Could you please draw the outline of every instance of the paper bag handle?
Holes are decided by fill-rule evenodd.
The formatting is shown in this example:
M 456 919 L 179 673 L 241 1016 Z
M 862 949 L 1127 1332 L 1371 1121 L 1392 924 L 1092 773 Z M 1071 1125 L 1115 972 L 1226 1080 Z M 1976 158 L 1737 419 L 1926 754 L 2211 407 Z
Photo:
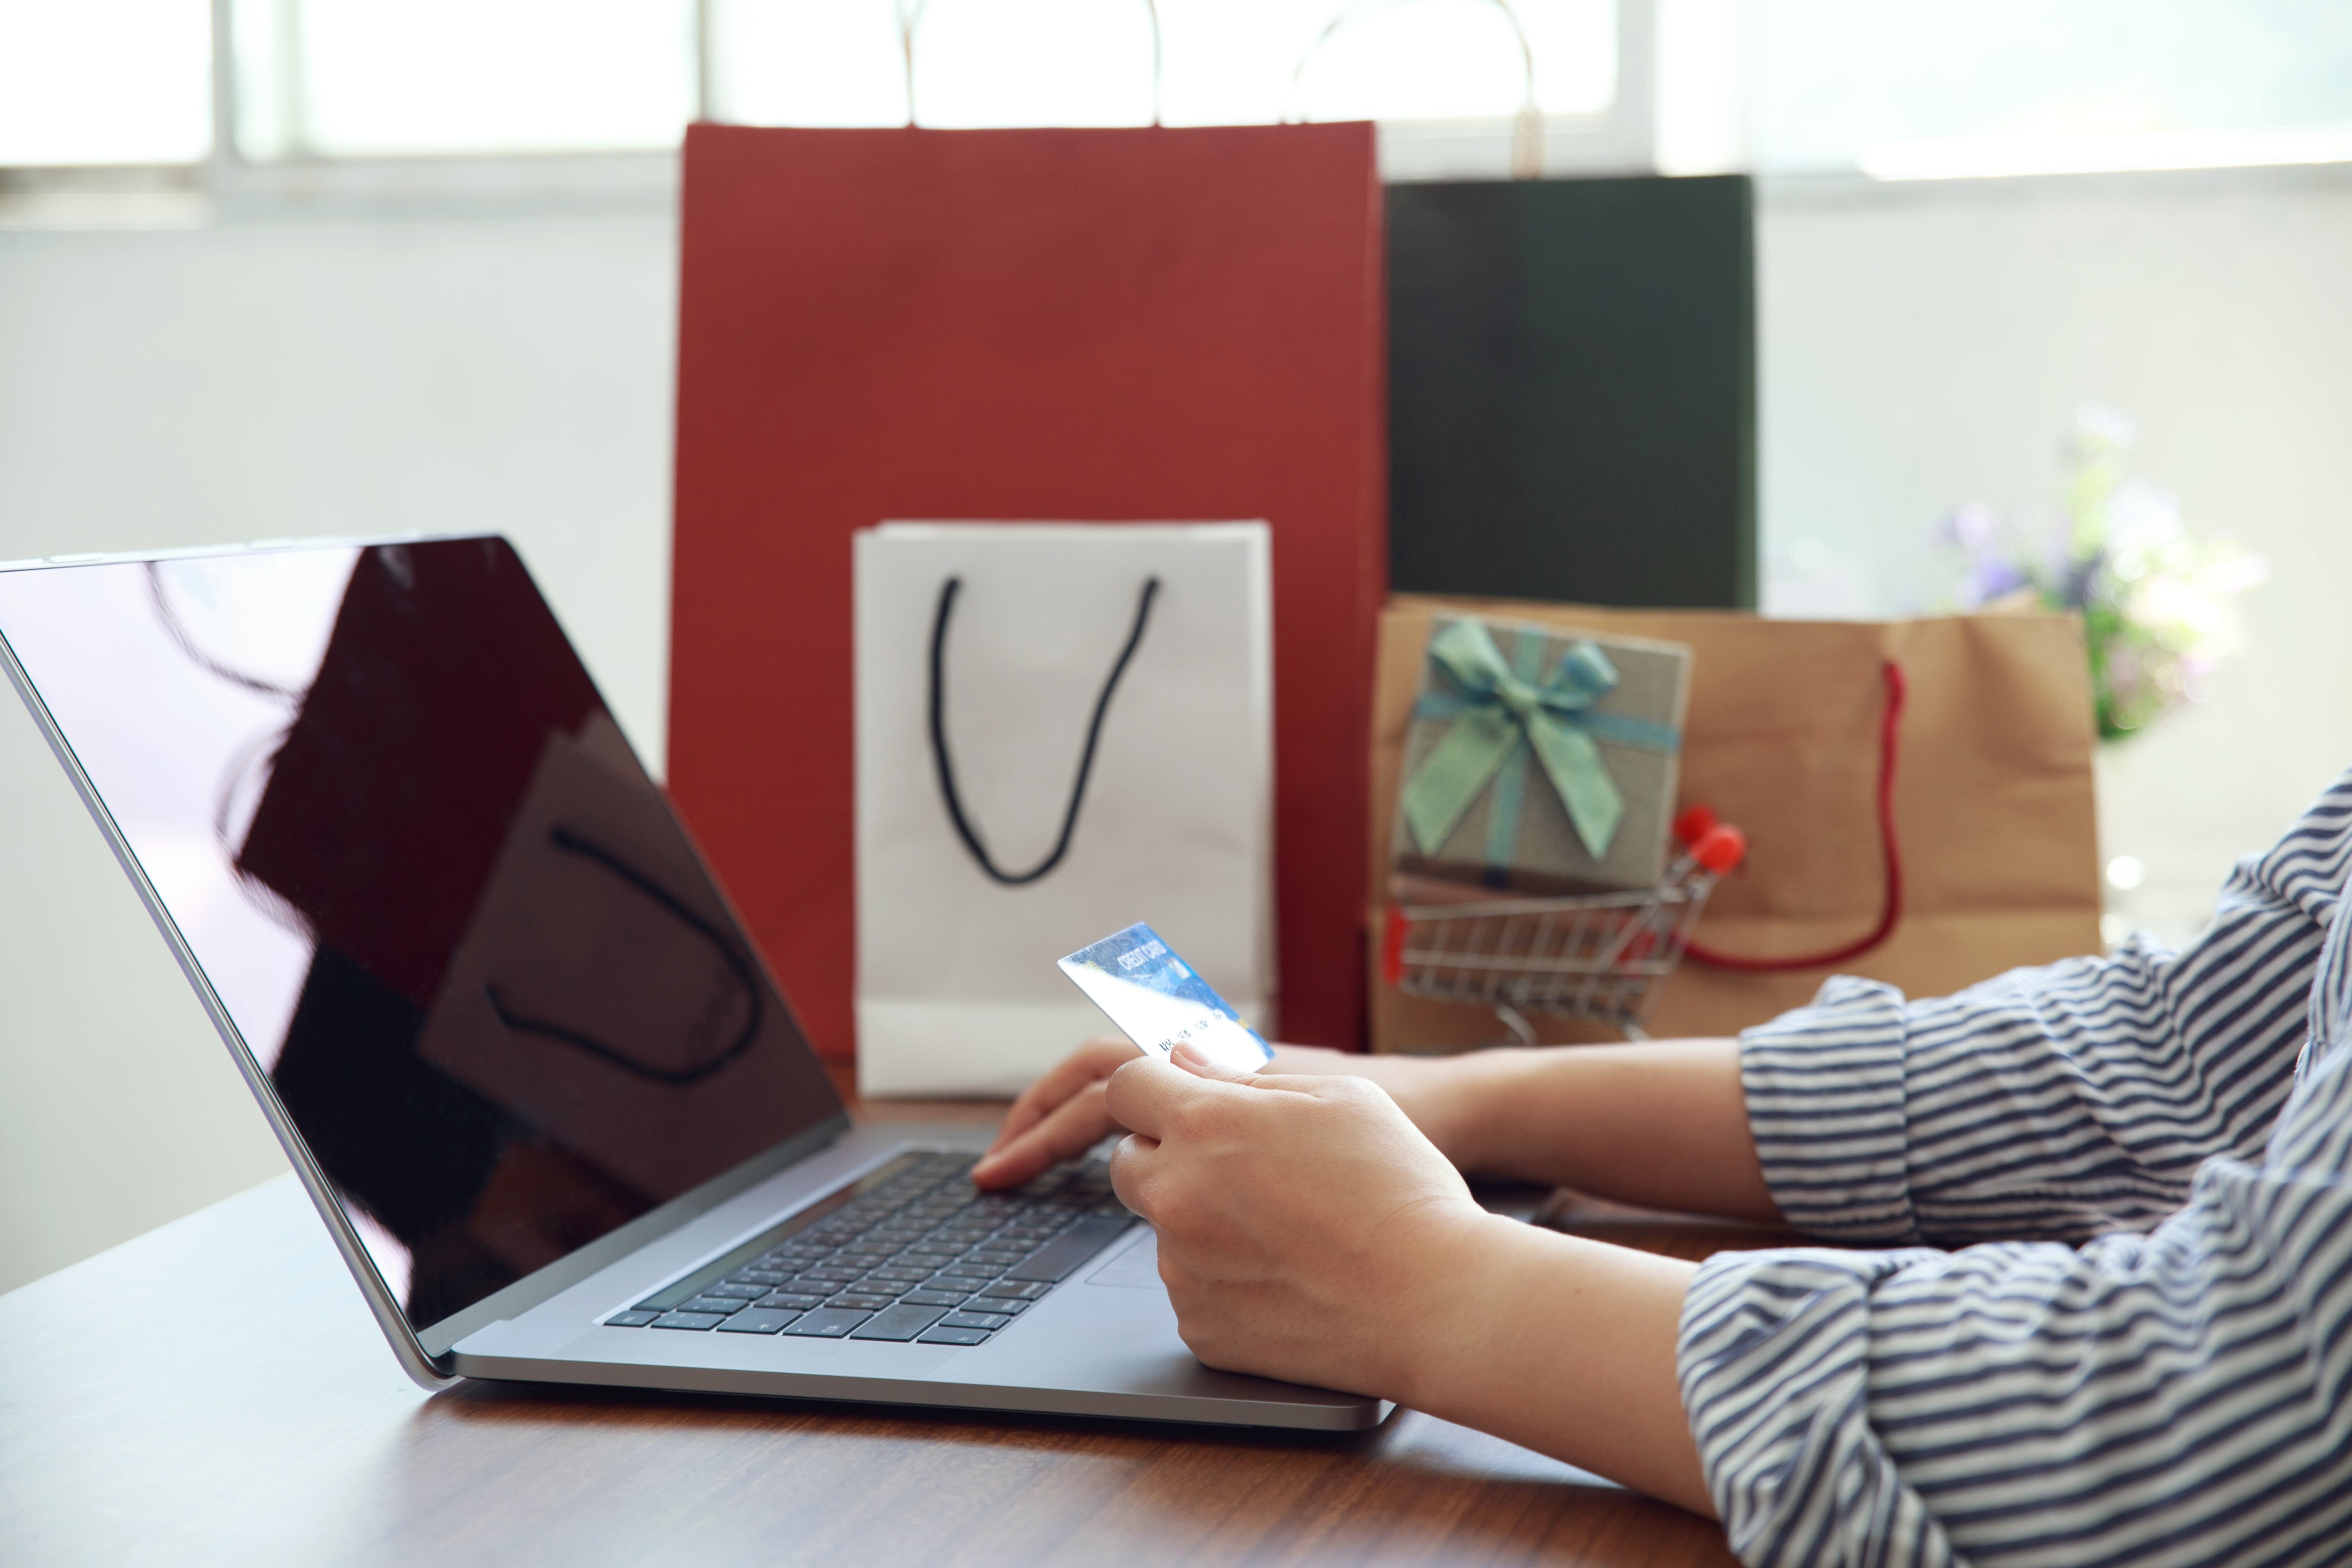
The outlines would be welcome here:
M 896 0 L 895 10 L 904 64 L 908 126 L 916 124 L 915 59 L 917 33 L 930 0 Z M 1163 66 L 1162 33 L 1156 0 L 1142 0 L 1150 22 L 1152 48 L 1152 126 L 1161 123 L 1161 100 Z
M 1531 44 L 1510 0 L 1487 0 L 1506 19 L 1517 42 L 1522 68 L 1523 92 L 1521 106 L 1514 116 L 1511 171 L 1514 179 L 1536 179 L 1542 174 L 1544 146 L 1544 119 L 1538 99 Z M 1349 26 L 1380 11 L 1394 9 L 1413 0 L 1346 0 L 1303 52 L 1293 69 L 1290 87 L 1290 107 L 1285 121 L 1304 121 L 1299 91 L 1304 72 L 1328 40 Z
M 1044 858 L 1025 872 L 1009 872 L 998 866 L 969 818 L 961 801 L 945 731 L 944 664 L 946 633 L 961 579 L 950 576 L 944 582 L 940 595 L 929 645 L 928 708 L 929 742 L 939 785 L 951 825 L 966 849 L 987 876 L 1007 888 L 1022 886 L 1042 879 L 1063 859 L 1070 845 L 1088 782 L 1105 716 L 1115 691 L 1143 636 L 1161 581 L 1156 576 L 1147 578 L 1140 590 L 1131 629 L 1107 677 L 1094 706 L 1071 793 L 1055 843 Z
M 1790 957 L 1760 958 L 1722 952 L 1693 940 L 1686 945 L 1685 954 L 1696 963 L 1720 969 L 1748 973 L 1776 973 L 1823 967 L 1844 962 L 1878 947 L 1890 937 L 1899 921 L 1902 908 L 1903 882 L 1893 796 L 1898 751 L 1899 722 L 1906 694 L 1906 684 L 1899 666 L 1890 659 L 1882 665 L 1886 695 L 1882 725 L 1876 805 L 1885 868 L 1883 907 L 1877 921 L 1869 933 L 1852 942 L 1823 952 Z

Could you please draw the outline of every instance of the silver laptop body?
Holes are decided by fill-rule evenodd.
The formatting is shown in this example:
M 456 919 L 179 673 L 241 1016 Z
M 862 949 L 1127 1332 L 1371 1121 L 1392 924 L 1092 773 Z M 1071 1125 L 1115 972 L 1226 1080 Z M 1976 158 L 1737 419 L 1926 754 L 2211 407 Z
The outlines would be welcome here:
M 967 1305 L 1002 1326 L 877 1337 L 655 1326 L 747 1269 L 762 1280 L 861 1226 L 894 1226 L 900 1239 L 971 1196 L 957 1172 L 985 1133 L 854 1128 L 756 949 L 663 795 L 636 760 L 514 551 L 502 538 L 412 538 L 0 564 L 0 659 L 142 897 L 261 1106 L 404 1370 L 429 1389 L 466 1376 L 1315 1429 L 1361 1429 L 1386 1417 L 1386 1403 L 1203 1368 L 1180 1341 L 1150 1233 L 1085 1175 L 996 1253 L 1005 1276 Z

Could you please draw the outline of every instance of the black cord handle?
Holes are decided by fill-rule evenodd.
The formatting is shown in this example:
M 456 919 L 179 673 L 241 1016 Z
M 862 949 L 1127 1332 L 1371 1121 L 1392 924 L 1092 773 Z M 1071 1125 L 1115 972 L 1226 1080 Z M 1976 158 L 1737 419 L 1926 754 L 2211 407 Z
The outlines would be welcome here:
M 484 994 L 497 1017 L 512 1032 L 536 1035 L 568 1045 L 622 1070 L 672 1087 L 686 1087 L 710 1078 L 743 1054 L 751 1046 L 761 1026 L 763 1008 L 759 976 L 725 932 L 693 911 L 667 889 L 600 845 L 559 824 L 551 829 L 550 841 L 556 848 L 590 859 L 663 908 L 710 943 L 744 987 L 748 1004 L 747 1018 L 737 1037 L 718 1056 L 690 1067 L 672 1068 L 651 1065 L 584 1032 L 557 1023 L 514 1013 L 506 1005 L 494 983 L 485 984 Z
M 1042 860 L 1025 872 L 1008 872 L 997 865 L 964 811 L 957 787 L 945 730 L 945 648 L 947 630 L 961 579 L 950 576 L 941 587 L 929 644 L 929 734 L 940 787 L 951 824 L 968 851 L 988 877 L 1006 887 L 1024 886 L 1043 879 L 1065 858 L 1071 842 L 1093 765 L 1101 730 L 1112 697 L 1142 638 L 1161 582 L 1156 575 L 1146 579 L 1140 590 L 1132 627 L 1108 675 L 1094 707 L 1070 796 L 1055 846 Z

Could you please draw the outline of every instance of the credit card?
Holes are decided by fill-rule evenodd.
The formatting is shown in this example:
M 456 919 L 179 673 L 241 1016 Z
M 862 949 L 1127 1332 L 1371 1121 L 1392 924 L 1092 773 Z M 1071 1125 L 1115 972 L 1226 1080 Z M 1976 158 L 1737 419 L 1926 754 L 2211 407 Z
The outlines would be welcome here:
M 1189 1043 L 1213 1061 L 1244 1071 L 1255 1071 L 1272 1058 L 1272 1047 L 1147 924 L 1138 923 L 1059 960 L 1059 966 L 1123 1033 L 1146 1051 L 1168 1057 L 1179 1044 Z

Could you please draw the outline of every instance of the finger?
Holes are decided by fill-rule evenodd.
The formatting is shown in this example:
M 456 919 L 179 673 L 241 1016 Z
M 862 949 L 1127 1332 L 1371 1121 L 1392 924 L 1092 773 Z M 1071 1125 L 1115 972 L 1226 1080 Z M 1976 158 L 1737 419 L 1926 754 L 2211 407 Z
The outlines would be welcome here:
M 1132 1133 L 1119 1142 L 1108 1164 L 1114 1194 L 1129 1210 L 1148 1221 L 1151 1220 L 1142 1194 L 1160 1145 L 1156 1140 Z
M 1189 1040 L 1174 1047 L 1170 1058 L 1177 1065 L 1199 1078 L 1255 1087 L 1260 1082 L 1259 1075 L 1250 1070 L 1237 1068 L 1213 1059 Z
M 1210 1058 L 1189 1041 L 1175 1047 L 1170 1059 L 1196 1077 L 1253 1089 L 1314 1094 L 1328 1088 L 1332 1078 L 1339 1075 L 1265 1073 L 1236 1068 Z
M 1136 1047 L 1123 1038 L 1102 1037 L 1090 1041 L 1062 1060 L 1019 1096 L 1006 1116 L 989 1151 L 992 1152 L 1008 1145 L 1089 1084 L 1108 1077 L 1123 1061 L 1136 1054 Z
M 1099 1038 L 1089 1041 L 1058 1063 L 1018 1097 L 1000 1127 L 992 1149 L 1003 1147 L 1088 1084 L 1105 1078 L 1136 1048 L 1123 1039 Z
M 1089 1084 L 1048 1114 L 1041 1122 L 1010 1143 L 988 1152 L 971 1173 L 971 1180 L 982 1187 L 999 1188 L 1021 1184 L 1060 1161 L 1080 1154 L 1115 1129 L 1106 1106 L 1106 1086 L 1099 1081 Z
M 1108 1081 L 1106 1106 L 1116 1125 L 1157 1140 L 1166 1137 L 1171 1112 L 1177 1104 L 1210 1091 L 1213 1088 L 1156 1055 L 1143 1056 L 1120 1067 Z

